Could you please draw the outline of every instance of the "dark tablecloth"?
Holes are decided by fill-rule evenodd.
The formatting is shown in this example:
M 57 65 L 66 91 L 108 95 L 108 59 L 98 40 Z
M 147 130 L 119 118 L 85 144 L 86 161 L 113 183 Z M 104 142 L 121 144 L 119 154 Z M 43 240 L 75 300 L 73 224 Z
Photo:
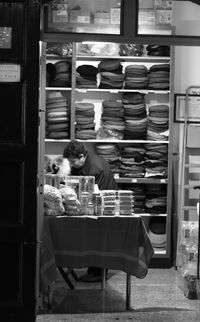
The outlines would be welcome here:
M 61 217 L 45 216 L 43 225 L 41 253 L 41 285 L 44 285 L 51 281 L 55 280 L 56 272 L 56 266 L 78 268 L 93 266 L 123 271 L 139 278 L 144 278 L 148 271 L 148 267 L 153 253 L 153 249 L 145 228 L 142 218 L 138 216 L 131 216 L 109 217 L 104 216 L 92 218 L 88 217 Z

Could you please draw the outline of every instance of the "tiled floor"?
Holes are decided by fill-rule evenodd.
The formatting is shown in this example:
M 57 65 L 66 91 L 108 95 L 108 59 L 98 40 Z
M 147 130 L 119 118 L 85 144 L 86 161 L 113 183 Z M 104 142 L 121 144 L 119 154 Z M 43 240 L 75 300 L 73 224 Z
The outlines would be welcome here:
M 113 312 L 113 318 L 116 313 L 125 313 L 126 285 L 126 274 L 122 272 L 109 270 L 109 278 L 105 290 L 101 292 L 100 283 L 87 283 L 73 281 L 76 289 L 70 290 L 60 276 L 52 289 L 52 303 L 51 320 L 46 320 L 38 319 L 38 321 L 73 321 L 72 316 L 78 317 L 79 313 L 85 316 L 89 313 L 103 313 L 105 314 Z M 160 321 L 158 318 L 151 320 L 150 315 L 156 312 L 159 313 L 164 312 L 169 316 L 179 311 L 182 315 L 184 309 L 185 313 L 186 320 L 180 317 L 180 321 L 200 321 L 200 299 L 188 299 L 183 292 L 178 286 L 177 271 L 173 268 L 169 269 L 149 269 L 147 276 L 143 279 L 131 278 L 131 310 L 134 314 L 150 314 L 146 321 Z M 61 320 L 58 319 L 58 314 L 61 314 L 62 317 L 70 315 L 71 319 Z M 192 315 L 196 314 L 193 320 L 188 315 L 190 310 Z M 175 320 L 171 317 L 172 321 L 179 321 L 178 316 Z M 76 270 L 78 275 L 84 271 Z M 103 319 L 100 321 L 112 321 Z M 49 312 L 41 311 L 44 314 Z M 118 320 L 124 320 L 119 318 L 115 318 Z M 55 320 L 52 318 L 57 315 Z M 137 321 L 143 321 L 138 318 Z M 96 320 L 98 315 L 96 314 Z

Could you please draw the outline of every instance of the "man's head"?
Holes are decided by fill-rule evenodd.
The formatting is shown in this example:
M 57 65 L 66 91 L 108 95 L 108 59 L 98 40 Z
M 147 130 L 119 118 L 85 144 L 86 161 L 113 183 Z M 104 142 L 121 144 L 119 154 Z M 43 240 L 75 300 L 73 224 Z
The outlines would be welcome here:
M 65 148 L 63 152 L 63 157 L 68 159 L 70 163 L 71 167 L 79 169 L 84 165 L 86 158 L 87 152 L 83 144 L 82 143 L 75 140 L 72 140 Z

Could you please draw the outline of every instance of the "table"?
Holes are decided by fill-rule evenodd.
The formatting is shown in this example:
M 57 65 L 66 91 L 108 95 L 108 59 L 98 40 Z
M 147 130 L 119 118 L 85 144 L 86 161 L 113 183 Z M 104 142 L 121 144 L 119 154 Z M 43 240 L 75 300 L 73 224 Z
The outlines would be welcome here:
M 52 281 L 55 277 L 56 266 L 60 267 L 81 268 L 93 266 L 117 270 L 121 270 L 127 273 L 127 287 L 126 308 L 129 309 L 130 303 L 130 274 L 140 278 L 144 278 L 148 271 L 148 267 L 153 254 L 153 249 L 144 225 L 142 218 L 139 216 L 109 216 L 93 217 L 81 216 L 77 217 L 61 216 L 45 216 L 43 228 L 41 254 L 45 254 L 45 248 L 47 248 L 49 255 L 48 261 L 41 257 L 41 279 L 44 283 Z

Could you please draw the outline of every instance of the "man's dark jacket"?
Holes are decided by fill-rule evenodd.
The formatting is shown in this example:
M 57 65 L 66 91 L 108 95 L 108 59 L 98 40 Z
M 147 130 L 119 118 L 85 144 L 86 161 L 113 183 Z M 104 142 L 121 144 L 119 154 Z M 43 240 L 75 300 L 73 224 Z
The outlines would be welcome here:
M 108 162 L 96 154 L 95 153 L 87 152 L 86 160 L 85 163 L 81 169 L 78 169 L 72 168 L 71 175 L 95 176 L 95 182 L 100 190 L 117 190 L 118 188 L 109 164 Z

